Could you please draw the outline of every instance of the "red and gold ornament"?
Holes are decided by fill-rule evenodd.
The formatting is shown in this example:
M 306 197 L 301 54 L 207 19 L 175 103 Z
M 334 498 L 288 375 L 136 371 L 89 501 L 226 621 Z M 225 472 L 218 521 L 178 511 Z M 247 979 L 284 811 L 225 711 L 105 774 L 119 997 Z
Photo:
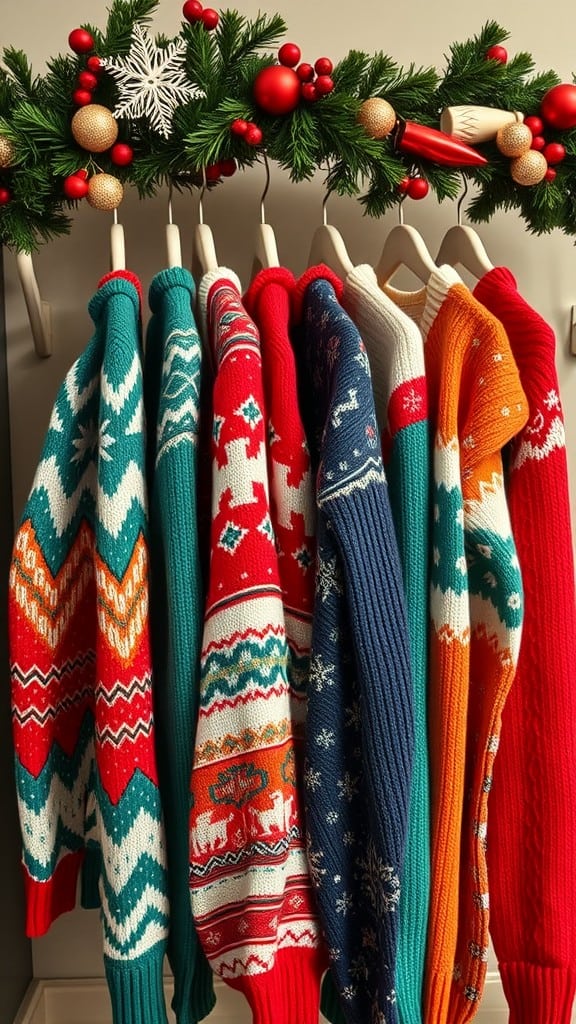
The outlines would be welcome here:
M 202 13 L 201 20 L 207 31 L 211 31 L 216 28 L 219 22 L 219 14 L 215 9 L 205 8 Z
M 427 180 L 419 176 L 415 176 L 411 178 L 410 177 L 406 190 L 407 195 L 414 200 L 419 200 L 425 198 L 429 191 L 429 184 Z
M 15 151 L 13 143 L 8 138 L 0 135 L 0 168 L 5 169 L 11 166 L 15 158 Z
M 74 115 L 71 124 L 72 135 L 79 146 L 90 152 L 104 152 L 112 147 L 116 141 L 118 134 L 118 125 L 114 117 L 109 109 L 99 104 L 92 104 L 80 108 Z
M 280 64 L 287 67 L 294 68 L 298 65 L 301 57 L 301 49 L 295 44 L 287 42 L 281 46 L 278 52 L 278 57 Z
M 494 45 L 487 50 L 485 55 L 486 59 L 490 59 L 495 60 L 503 64 L 506 64 L 508 59 L 508 54 L 506 49 L 500 45 Z
M 576 126 L 576 85 L 564 83 L 553 87 L 544 95 L 540 105 L 540 110 L 542 117 L 549 126 L 557 130 L 568 130 Z
M 128 166 L 133 162 L 134 156 L 134 152 L 131 146 L 125 143 L 117 143 L 110 149 L 110 156 L 111 162 L 117 166 Z
M 66 197 L 71 200 L 80 200 L 86 197 L 89 191 L 89 185 L 88 181 L 77 173 L 69 176 L 63 180 L 63 190 Z
M 183 6 L 183 15 L 185 19 L 191 23 L 202 20 L 203 6 L 200 0 L 186 0 Z
M 321 57 L 316 60 L 314 66 L 315 71 L 318 76 L 331 76 L 333 69 L 333 63 L 328 57 Z
M 487 164 L 487 160 L 484 156 L 462 142 L 435 129 L 410 121 L 399 120 L 395 140 L 395 146 L 398 151 L 427 159 L 445 166 L 479 166 Z
M 122 184 L 118 179 L 111 175 L 104 173 L 97 173 L 91 177 L 88 185 L 87 200 L 90 205 L 96 209 L 104 211 L 111 211 L 117 208 L 122 201 L 124 192 Z
M 257 147 L 263 142 L 263 133 L 259 126 L 251 123 L 248 127 L 244 135 L 244 140 L 248 146 Z
M 274 116 L 280 116 L 288 114 L 294 111 L 298 105 L 301 94 L 301 82 L 296 73 L 292 68 L 281 65 L 272 65 L 262 69 L 256 77 L 253 87 L 253 96 L 259 107 L 267 113 Z
M 301 93 L 303 100 L 308 103 L 315 102 L 320 98 L 314 82 L 309 81 L 302 84 Z
M 516 183 L 523 186 L 531 186 L 537 184 L 543 180 L 548 169 L 548 165 L 546 159 L 542 153 L 534 150 L 529 149 L 520 156 L 511 160 L 510 169 L 511 176 Z
M 543 154 L 549 165 L 554 165 L 563 161 L 566 155 L 566 149 L 561 143 L 555 142 L 551 142 L 544 147 Z
M 361 104 L 358 114 L 358 119 L 368 136 L 375 139 L 384 139 L 392 130 L 396 122 L 396 113 L 390 103 L 381 97 L 371 97 Z
M 8 188 L 4 187 L 0 187 L 0 206 L 4 206 L 8 204 L 12 199 L 12 193 Z
M 303 62 L 296 68 L 296 72 L 301 82 L 305 83 L 309 83 L 314 79 L 315 75 L 314 67 L 311 64 Z
M 496 137 L 496 144 L 498 149 L 503 155 L 516 158 L 520 156 L 531 148 L 533 137 L 529 128 L 523 123 L 512 122 L 498 130 Z
M 75 106 L 82 107 L 92 104 L 93 99 L 92 92 L 84 89 L 79 88 L 74 91 L 72 95 L 72 99 L 75 105 Z
M 86 30 L 82 28 L 76 28 L 69 34 L 68 41 L 70 48 L 78 55 L 89 53 L 94 49 L 94 40 L 91 34 Z
M 88 70 L 79 72 L 77 81 L 79 88 L 92 92 L 96 89 L 98 82 L 97 76 L 92 72 Z

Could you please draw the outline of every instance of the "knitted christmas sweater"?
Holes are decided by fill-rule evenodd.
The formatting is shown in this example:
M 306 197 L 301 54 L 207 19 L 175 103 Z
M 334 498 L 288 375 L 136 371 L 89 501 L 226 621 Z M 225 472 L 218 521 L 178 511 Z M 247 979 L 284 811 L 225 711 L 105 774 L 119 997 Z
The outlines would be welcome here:
M 256 1024 L 317 1024 L 322 960 L 297 809 L 296 769 L 281 585 L 270 508 L 266 445 L 266 415 L 258 332 L 241 303 L 237 278 L 228 270 L 207 274 L 200 285 L 200 300 L 217 369 L 213 395 L 211 564 L 202 649 L 200 705 L 192 780 L 190 895 L 198 933 L 215 972 L 247 996 Z
M 501 321 L 507 332 L 529 405 L 529 422 L 512 442 L 507 458 L 507 490 L 511 519 L 524 581 L 525 615 L 521 650 L 515 681 L 503 715 L 502 734 L 490 802 L 490 830 L 488 857 L 492 895 L 491 930 L 510 1011 L 510 1024 L 569 1024 L 576 985 L 576 640 L 574 572 L 564 427 L 555 362 L 555 340 L 552 330 L 518 293 L 510 271 L 497 267 L 479 282 L 474 294 Z
M 431 422 L 434 431 L 429 730 L 430 734 L 432 878 L 424 1019 L 438 1024 L 462 1022 L 474 1016 L 482 993 L 487 958 L 489 908 L 485 848 L 487 803 L 504 702 L 513 678 L 518 655 L 523 609 L 522 586 L 503 485 L 501 448 L 526 422 L 527 406 L 506 334 L 500 324 L 472 296 L 453 269 L 445 266 L 433 273 L 425 291 L 410 297 L 389 289 L 405 310 L 420 320 L 424 339 Z
M 95 329 L 91 342 L 68 373 L 58 393 L 38 469 L 15 541 L 10 576 L 10 645 L 16 773 L 27 900 L 27 934 L 41 936 L 58 915 L 74 907 L 77 874 L 84 855 L 88 830 L 95 836 L 102 855 L 99 859 L 105 965 L 115 1024 L 156 1024 L 166 1020 L 161 976 L 168 922 L 165 848 L 154 747 L 148 605 L 148 532 L 144 456 L 144 428 L 137 289 L 124 277 L 112 277 L 95 294 L 89 306 Z
M 212 972 L 197 939 L 192 918 L 189 894 L 189 791 L 198 704 L 199 662 L 203 614 L 196 510 L 198 429 L 200 405 L 201 345 L 191 309 L 196 289 L 190 272 L 180 267 L 158 273 L 150 286 L 149 299 L 152 316 L 148 325 L 144 376 L 150 473 L 150 550 L 154 584 L 151 603 L 157 746 L 161 796 L 166 826 L 169 896 L 171 908 L 168 953 L 174 976 L 173 1006 L 179 1024 L 192 1024 L 207 1015 L 215 1003 Z
M 372 266 L 360 265 L 346 277 L 342 303 L 359 330 L 369 357 L 377 419 L 384 438 L 384 455 L 391 504 L 402 563 L 411 653 L 415 733 L 414 759 L 407 839 L 398 915 L 398 946 L 396 980 L 399 1013 L 402 1024 L 422 1024 L 422 997 L 430 889 L 429 777 L 427 719 L 427 671 L 429 578 L 426 571 L 429 555 L 430 475 L 427 398 L 422 335 L 418 327 L 380 289 Z
M 343 287 L 327 267 L 308 270 L 298 284 L 301 332 L 300 345 L 307 354 L 316 415 L 318 546 L 306 742 L 305 784 L 309 861 L 331 960 L 331 972 L 345 1019 L 354 1024 L 384 1019 L 390 1024 L 398 1021 L 395 982 L 398 910 L 408 814 L 413 752 L 413 698 L 401 568 L 383 467 L 366 350 L 354 325 L 337 301 Z M 329 1016 L 334 1016 L 327 992 L 324 999 Z

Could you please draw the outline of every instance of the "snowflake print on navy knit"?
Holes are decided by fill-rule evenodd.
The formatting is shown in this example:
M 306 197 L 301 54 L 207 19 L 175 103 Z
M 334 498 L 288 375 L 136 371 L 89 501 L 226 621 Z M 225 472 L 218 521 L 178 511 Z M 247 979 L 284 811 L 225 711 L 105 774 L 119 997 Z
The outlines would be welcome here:
M 316 888 L 320 887 L 323 879 L 326 874 L 326 869 L 321 865 L 325 854 L 321 851 L 314 851 L 312 848 L 309 835 L 307 835 L 307 854 L 308 864 L 311 880 Z
M 341 570 L 336 556 L 328 559 L 319 558 L 318 563 L 318 570 L 316 580 L 316 592 L 324 604 L 333 595 L 339 595 L 343 594 L 343 587 L 341 575 Z
M 322 655 L 315 653 L 312 658 L 310 664 L 309 676 L 310 684 L 313 685 L 317 692 L 322 692 L 325 685 L 329 687 L 334 686 L 334 674 L 335 668 L 334 664 L 324 662 Z
M 319 789 L 322 783 L 322 779 L 321 772 L 311 767 L 308 761 L 305 762 L 304 779 L 305 786 L 311 791 L 314 792 Z
M 367 376 L 370 376 L 370 368 L 368 356 L 366 348 L 363 341 L 360 340 L 359 346 L 359 350 L 357 354 L 354 358 L 355 361 L 359 363 L 364 370 Z
M 366 425 L 365 434 L 368 445 L 372 448 L 376 448 L 378 437 L 378 431 L 374 421 Z
M 351 802 L 358 793 L 358 785 L 360 780 L 359 776 L 354 776 L 349 772 L 345 772 L 343 777 L 337 781 L 337 785 L 340 792 L 339 794 L 340 798 L 344 798 L 350 802 Z
M 340 340 L 338 336 L 331 336 L 326 343 L 326 359 L 330 370 L 332 370 L 338 358 L 340 349 Z
M 367 845 L 365 857 L 359 860 L 363 887 L 378 918 L 384 914 L 396 911 L 400 898 L 400 883 L 399 878 L 393 867 L 384 864 L 376 850 L 374 842 L 370 837 Z
M 342 896 L 335 899 L 335 908 L 337 913 L 346 916 L 349 910 L 353 909 L 354 902 L 352 894 L 347 892 L 343 892 Z
M 315 737 L 316 744 L 326 750 L 335 745 L 335 732 L 324 727 Z

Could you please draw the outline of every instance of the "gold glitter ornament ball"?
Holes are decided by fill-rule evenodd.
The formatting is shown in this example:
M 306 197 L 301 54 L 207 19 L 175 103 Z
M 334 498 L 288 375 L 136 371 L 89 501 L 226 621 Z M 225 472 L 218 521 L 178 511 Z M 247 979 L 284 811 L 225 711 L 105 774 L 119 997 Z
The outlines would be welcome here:
M 392 130 L 396 122 L 396 113 L 390 103 L 384 99 L 377 97 L 366 99 L 362 104 L 358 113 L 358 120 L 362 125 L 368 136 L 375 139 L 381 139 L 386 137 Z
M 512 122 L 499 129 L 496 136 L 496 143 L 497 147 L 502 154 L 509 157 L 519 157 L 530 149 L 533 137 L 531 131 L 524 123 Z
M 100 104 L 89 104 L 77 110 L 72 119 L 71 128 L 74 139 L 82 148 L 90 152 L 99 153 L 108 150 L 116 141 L 118 134 L 118 125 L 110 110 Z
M 544 178 L 548 168 L 547 160 L 540 151 L 530 150 L 521 156 L 511 161 L 511 176 L 516 183 L 525 186 L 535 185 L 541 182 Z
M 97 173 L 90 178 L 87 199 L 88 203 L 96 209 L 103 211 L 111 211 L 117 208 L 122 201 L 124 192 L 122 183 L 114 176 L 104 173 Z
M 0 136 L 0 168 L 4 169 L 11 166 L 14 160 L 15 154 L 15 150 L 12 142 L 4 136 Z

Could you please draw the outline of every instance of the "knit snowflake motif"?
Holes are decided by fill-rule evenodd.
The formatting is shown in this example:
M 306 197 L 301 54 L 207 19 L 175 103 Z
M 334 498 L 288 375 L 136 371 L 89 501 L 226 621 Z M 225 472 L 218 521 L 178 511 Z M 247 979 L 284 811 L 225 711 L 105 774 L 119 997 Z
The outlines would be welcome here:
M 203 91 L 186 80 L 185 60 L 186 46 L 183 40 L 176 40 L 162 48 L 156 47 L 150 35 L 137 23 L 133 30 L 132 43 L 129 53 L 124 57 L 102 59 L 101 63 L 118 82 L 119 101 L 114 110 L 115 117 L 128 116 L 134 118 L 144 117 L 148 120 L 151 128 L 157 131 L 166 138 L 170 136 L 172 116 L 177 107 L 191 100 L 206 96 Z

